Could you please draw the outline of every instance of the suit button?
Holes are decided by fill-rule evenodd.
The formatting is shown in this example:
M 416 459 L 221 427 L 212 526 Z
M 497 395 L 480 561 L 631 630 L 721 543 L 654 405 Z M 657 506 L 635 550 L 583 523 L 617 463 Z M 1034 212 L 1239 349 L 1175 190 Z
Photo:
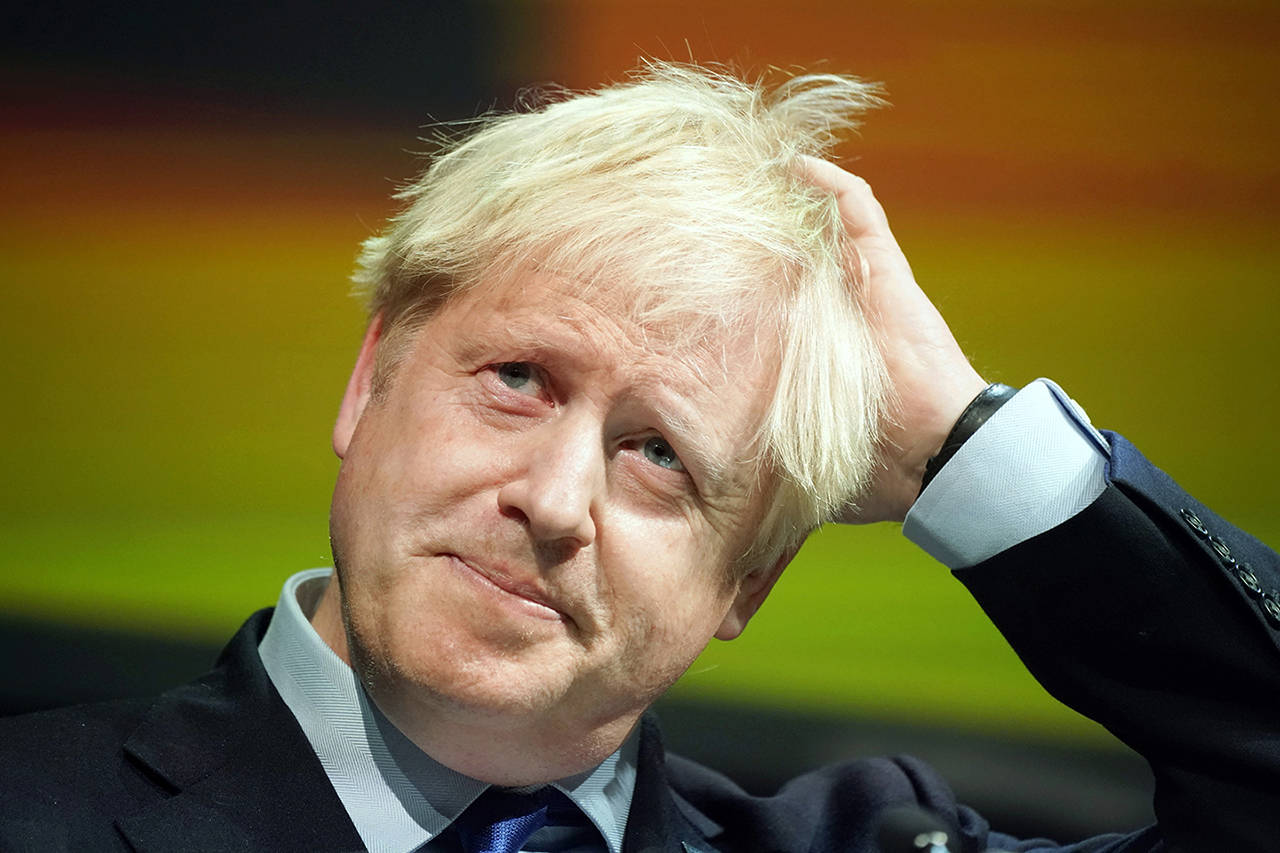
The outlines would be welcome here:
M 1260 605 L 1269 623 L 1274 627 L 1280 628 L 1280 603 L 1274 598 L 1270 596 L 1264 596 L 1261 600 Z
M 1256 598 L 1262 595 L 1262 590 L 1256 574 L 1251 570 L 1251 566 L 1247 563 L 1243 563 L 1237 567 L 1236 574 L 1238 580 L 1248 594 L 1252 597 Z
M 1209 537 L 1209 531 L 1198 516 L 1190 509 L 1184 508 L 1180 510 L 1180 514 L 1189 527 L 1190 527 L 1198 534 L 1203 537 Z
M 1220 537 L 1212 536 L 1209 539 L 1209 543 L 1212 548 L 1225 563 L 1230 564 L 1235 562 L 1229 547 Z

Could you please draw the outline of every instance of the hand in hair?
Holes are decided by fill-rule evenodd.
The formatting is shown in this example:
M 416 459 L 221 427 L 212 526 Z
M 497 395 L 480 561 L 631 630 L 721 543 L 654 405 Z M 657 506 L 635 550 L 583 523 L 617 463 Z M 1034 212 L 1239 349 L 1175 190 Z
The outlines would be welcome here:
M 885 213 L 866 181 L 831 163 L 813 158 L 805 158 L 805 168 L 812 183 L 834 194 L 855 253 L 850 261 L 859 267 L 850 271 L 860 283 L 866 312 L 881 349 L 892 390 L 890 414 L 880 441 L 880 461 L 870 489 L 840 520 L 850 523 L 865 523 L 888 520 L 901 521 L 919 493 L 926 461 L 937 452 L 963 409 L 987 384 L 970 365 L 943 318 L 915 281 L 908 262 L 892 234 Z

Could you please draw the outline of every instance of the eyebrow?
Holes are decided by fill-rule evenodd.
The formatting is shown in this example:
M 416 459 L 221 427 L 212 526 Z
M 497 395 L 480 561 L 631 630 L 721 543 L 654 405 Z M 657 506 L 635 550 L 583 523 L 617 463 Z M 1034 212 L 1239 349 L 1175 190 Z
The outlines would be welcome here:
M 555 350 L 555 346 L 550 335 L 534 324 L 517 321 L 498 327 L 504 337 L 503 348 L 513 348 L 520 351 L 539 352 Z M 466 340 L 454 342 L 454 353 L 464 361 L 477 360 L 494 348 L 492 333 L 487 333 L 474 336 Z
M 708 450 L 698 439 L 706 433 L 689 418 L 679 412 L 669 403 L 660 401 L 652 404 L 664 429 L 680 439 L 682 457 L 689 457 L 702 473 L 707 489 L 713 494 L 722 495 L 731 492 L 736 479 L 730 474 L 735 464 L 720 454 Z
M 562 341 L 570 339 L 585 351 L 582 355 L 589 361 L 597 358 L 597 348 L 587 335 L 581 334 L 568 322 L 571 318 L 556 317 L 566 325 L 559 327 L 545 325 L 540 318 L 515 317 L 502 324 L 495 324 L 483 334 L 459 343 L 456 351 L 465 358 L 473 359 L 492 348 L 492 331 L 499 331 L 504 338 L 503 345 L 531 353 L 553 355 L 565 351 Z

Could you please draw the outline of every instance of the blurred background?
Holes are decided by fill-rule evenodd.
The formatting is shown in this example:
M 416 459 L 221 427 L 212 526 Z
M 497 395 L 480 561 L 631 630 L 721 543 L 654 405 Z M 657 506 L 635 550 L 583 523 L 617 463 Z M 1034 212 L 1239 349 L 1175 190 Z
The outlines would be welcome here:
M 1044 374 L 1061 382 L 1101 425 L 1121 430 L 1194 493 L 1265 540 L 1280 541 L 1274 424 L 1280 414 L 1278 84 L 1279 7 L 1263 0 L 1112 0 L 1108 2 L 679 2 L 528 0 L 521 2 L 191 3 L 12 2 L 0 17 L 0 248 L 3 487 L 0 499 L 0 712 L 111 696 L 145 694 L 200 673 L 249 612 L 273 603 L 284 577 L 329 562 L 325 513 L 336 468 L 328 433 L 364 324 L 347 282 L 357 245 L 394 209 L 388 195 L 420 166 L 429 124 L 511 106 L 527 86 L 589 87 L 624 78 L 640 56 L 725 63 L 751 76 L 773 67 L 850 72 L 885 83 L 893 108 L 874 114 L 842 154 L 877 190 L 917 273 L 986 377 L 1018 385 Z M 951 576 L 887 528 L 823 530 L 806 547 L 744 638 L 708 649 L 662 705 L 670 740 L 762 791 L 803 768 L 851 755 L 909 751 L 933 762 L 1001 829 L 1069 835 L 1142 823 L 1150 790 L 1143 764 L 1101 729 L 1046 697 Z

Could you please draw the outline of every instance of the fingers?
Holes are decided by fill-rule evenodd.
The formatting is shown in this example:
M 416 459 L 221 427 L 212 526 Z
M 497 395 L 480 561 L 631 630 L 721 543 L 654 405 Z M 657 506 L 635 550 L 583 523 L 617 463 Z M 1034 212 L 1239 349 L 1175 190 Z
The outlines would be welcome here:
M 869 184 L 863 179 L 830 162 L 806 155 L 800 157 L 802 174 L 814 185 L 831 193 L 836 197 L 838 207 L 844 220 L 850 236 L 856 240 L 869 235 L 889 235 L 889 227 L 885 211 L 874 195 Z

